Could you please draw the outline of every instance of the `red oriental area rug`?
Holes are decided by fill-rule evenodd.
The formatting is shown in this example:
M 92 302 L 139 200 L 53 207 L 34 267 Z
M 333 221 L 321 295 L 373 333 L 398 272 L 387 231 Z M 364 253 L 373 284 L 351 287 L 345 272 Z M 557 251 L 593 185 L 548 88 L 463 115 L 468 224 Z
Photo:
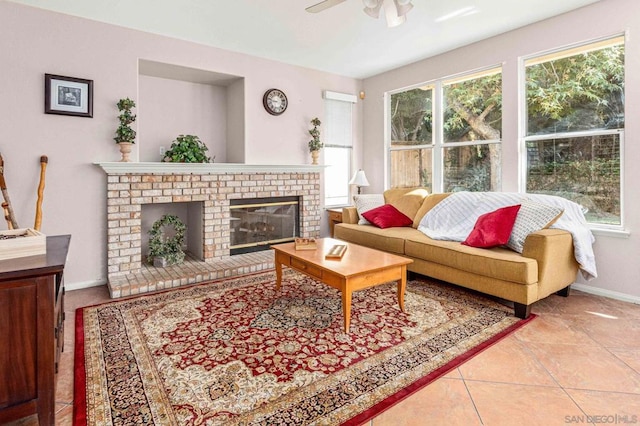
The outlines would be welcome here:
M 511 309 L 466 291 L 425 279 L 408 281 L 405 299 L 406 314 L 398 309 L 395 282 L 353 293 L 350 334 L 344 334 L 340 292 L 291 270 L 284 269 L 282 290 L 275 291 L 275 273 L 271 271 L 78 309 L 76 323 L 74 425 L 142 424 L 147 425 L 257 425 L 360 424 L 419 389 L 525 323 L 511 315 Z

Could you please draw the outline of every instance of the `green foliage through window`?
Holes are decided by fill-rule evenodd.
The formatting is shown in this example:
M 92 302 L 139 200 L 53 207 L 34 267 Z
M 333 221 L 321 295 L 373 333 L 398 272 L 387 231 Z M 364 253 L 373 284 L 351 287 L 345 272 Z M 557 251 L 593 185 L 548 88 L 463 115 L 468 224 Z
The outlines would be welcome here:
M 581 204 L 587 211 L 586 216 L 588 221 L 595 224 L 612 225 L 621 225 L 621 146 L 624 139 L 624 93 L 625 85 L 623 36 L 582 47 L 526 61 L 526 85 L 527 133 L 525 139 L 527 155 L 527 170 L 526 191 L 533 193 L 547 193 L 562 196 Z

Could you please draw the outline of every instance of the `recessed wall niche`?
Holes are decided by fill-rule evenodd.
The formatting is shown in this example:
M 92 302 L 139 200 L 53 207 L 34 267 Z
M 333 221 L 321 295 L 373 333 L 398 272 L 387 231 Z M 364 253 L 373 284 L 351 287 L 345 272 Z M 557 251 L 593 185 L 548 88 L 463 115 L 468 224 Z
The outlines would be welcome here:
M 219 163 L 245 163 L 244 77 L 141 59 L 139 63 L 137 112 L 138 118 L 138 162 L 154 162 L 161 161 L 161 147 L 167 150 L 175 138 L 181 134 L 191 134 L 199 136 L 209 149 L 208 154 Z

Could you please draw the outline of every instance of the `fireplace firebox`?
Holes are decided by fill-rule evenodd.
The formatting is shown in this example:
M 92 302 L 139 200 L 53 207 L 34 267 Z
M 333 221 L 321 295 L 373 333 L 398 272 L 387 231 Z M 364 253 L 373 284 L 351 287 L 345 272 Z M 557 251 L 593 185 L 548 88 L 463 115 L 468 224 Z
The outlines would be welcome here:
M 271 244 L 293 241 L 295 237 L 300 236 L 299 209 L 300 202 L 298 196 L 278 197 L 230 200 L 230 230 L 231 234 L 230 255 L 240 254 L 270 249 Z

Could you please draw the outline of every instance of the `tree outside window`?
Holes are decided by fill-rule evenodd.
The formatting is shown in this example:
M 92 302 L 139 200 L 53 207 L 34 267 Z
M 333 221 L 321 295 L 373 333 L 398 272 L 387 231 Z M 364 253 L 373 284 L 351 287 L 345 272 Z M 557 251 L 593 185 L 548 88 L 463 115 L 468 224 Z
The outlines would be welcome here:
M 436 82 L 430 85 L 395 93 L 390 96 L 389 112 L 391 125 L 390 164 L 391 187 L 425 186 L 431 191 L 456 191 L 463 190 L 476 191 L 499 190 L 501 186 L 500 181 L 501 154 L 500 150 L 502 111 L 502 87 L 501 70 L 496 68 L 454 79 Z M 433 100 L 435 91 L 441 93 L 444 107 L 439 109 Z M 433 166 L 436 157 L 440 163 L 437 168 Z
M 526 112 L 527 124 L 524 139 L 526 150 L 526 192 L 554 194 L 573 200 L 587 209 L 586 217 L 589 222 L 606 226 L 621 226 L 621 148 L 624 137 L 624 37 L 611 39 L 534 58 L 525 61 L 526 85 Z

